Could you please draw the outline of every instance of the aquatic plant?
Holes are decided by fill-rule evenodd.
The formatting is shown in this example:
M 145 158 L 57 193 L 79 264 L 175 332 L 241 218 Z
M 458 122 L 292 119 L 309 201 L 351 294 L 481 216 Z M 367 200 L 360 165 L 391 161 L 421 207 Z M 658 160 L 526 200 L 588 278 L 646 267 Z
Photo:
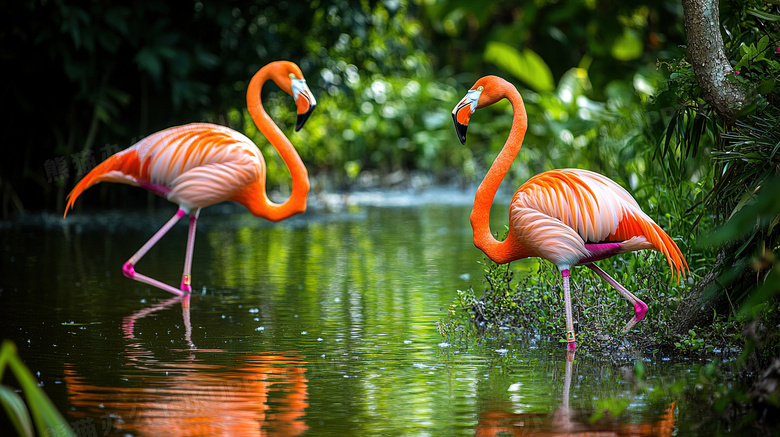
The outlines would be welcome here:
M 45 393 L 39 386 L 35 378 L 19 356 L 16 347 L 11 341 L 5 340 L 0 348 L 0 382 L 7 368 L 19 382 L 27 402 L 18 394 L 14 388 L 4 384 L 0 384 L 0 402 L 19 436 L 32 436 L 36 433 L 41 436 L 75 436 L 70 426 L 59 412 Z

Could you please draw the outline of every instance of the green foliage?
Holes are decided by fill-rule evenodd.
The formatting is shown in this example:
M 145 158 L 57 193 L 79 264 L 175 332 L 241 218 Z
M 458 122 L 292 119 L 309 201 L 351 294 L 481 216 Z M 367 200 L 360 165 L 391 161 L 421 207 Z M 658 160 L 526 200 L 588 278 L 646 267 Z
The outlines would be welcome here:
M 656 58 L 679 54 L 674 41 L 682 41 L 680 21 L 683 13 L 680 8 L 669 8 L 664 2 L 623 2 L 566 0 L 562 1 L 541 1 L 520 3 L 504 0 L 487 3 L 464 1 L 424 2 L 423 27 L 435 50 L 436 56 L 447 60 L 447 64 L 456 72 L 490 72 L 493 68 L 484 62 L 498 65 L 503 72 L 511 74 L 526 67 L 511 64 L 509 59 L 485 55 L 496 47 L 511 48 L 519 54 L 534 53 L 538 55 L 552 74 L 554 84 L 573 66 L 589 57 L 593 62 L 591 76 L 595 78 L 594 85 L 600 100 L 608 83 L 616 79 L 630 82 L 634 73 L 649 62 L 654 63 Z
M 27 400 L 27 403 L 19 396 L 15 390 L 5 385 L 0 385 L 0 401 L 17 433 L 22 436 L 30 436 L 35 435 L 33 429 L 37 430 L 37 434 L 41 436 L 74 436 L 72 429 L 39 386 L 33 375 L 18 356 L 15 345 L 9 341 L 4 341 L 0 350 L 0 381 L 6 369 L 10 370 L 18 381 Z M 32 420 L 29 414 L 32 413 Z
M 559 271 L 548 262 L 531 260 L 514 263 L 513 269 L 508 265 L 498 265 L 486 259 L 484 289 L 482 296 L 477 296 L 473 288 L 458 291 L 455 309 L 469 316 L 470 322 L 484 330 L 513 329 L 563 338 L 565 323 L 562 292 Z M 613 261 L 610 266 L 602 265 L 617 280 L 649 304 L 648 316 L 628 334 L 641 345 L 664 344 L 668 338 L 676 338 L 671 330 L 675 308 L 689 290 L 686 284 L 669 285 L 673 278 L 661 258 L 652 252 L 637 256 L 626 256 L 622 259 Z M 570 278 L 572 288 L 573 310 L 578 342 L 587 346 L 602 347 L 613 342 L 615 338 L 622 337 L 622 328 L 633 314 L 633 308 L 610 286 L 586 268 L 576 268 Z M 699 351 L 688 348 L 688 352 Z
M 705 350 L 709 353 L 714 349 L 714 346 L 712 345 L 705 344 L 705 340 L 702 338 L 696 338 L 696 332 L 692 329 L 688 331 L 689 336 L 681 338 L 680 341 L 674 343 L 675 347 L 689 353 L 701 352 Z
M 564 142 L 585 145 L 566 165 L 591 163 L 590 155 L 597 156 L 596 168 L 631 154 L 631 148 L 617 155 L 597 144 L 592 117 L 607 99 L 604 89 L 632 100 L 636 74 L 648 78 L 647 67 L 681 35 L 678 28 L 679 11 L 662 9 L 661 3 L 539 2 L 522 6 L 504 1 L 486 5 L 457 1 L 415 3 L 326 0 L 281 5 L 261 0 L 228 4 L 196 3 L 184 8 L 148 1 L 124 5 L 98 0 L 79 3 L 57 0 L 50 2 L 14 2 L 3 5 L 2 59 L 11 66 L 9 105 L 19 109 L 3 119 L 13 147 L 2 163 L 2 209 L 6 215 L 12 208 L 61 209 L 64 196 L 79 175 L 75 154 L 85 150 L 100 161 L 108 148 L 123 148 L 158 129 L 193 121 L 214 121 L 252 133 L 253 129 L 243 116 L 245 84 L 261 65 L 280 58 L 297 61 L 321 103 L 303 133 L 291 135 L 311 173 L 332 179 L 338 189 L 382 175 L 420 170 L 438 180 L 473 179 L 484 167 L 505 138 L 510 120 L 505 110 L 493 112 L 494 120 L 482 124 L 480 137 L 489 139 L 472 148 L 459 147 L 446 118 L 463 91 L 481 74 L 497 73 L 521 80 L 541 94 L 527 99 L 536 106 L 532 141 L 544 147 L 527 158 L 535 168 L 549 167 L 562 154 L 553 149 Z M 269 88 L 266 104 L 287 133 L 293 116 L 289 99 L 277 100 L 278 91 Z M 254 136 L 268 157 L 270 183 L 284 183 L 288 175 L 276 155 L 258 135 Z M 51 177 L 44 168 L 44 161 L 57 159 L 70 172 Z M 115 204 L 134 197 L 117 188 L 103 191 Z M 589 87 L 558 105 L 559 95 L 581 82 Z M 609 112 L 605 115 L 622 119 L 626 114 Z M 532 172 L 520 169 L 518 178 Z
M 525 329 L 549 333 L 561 328 L 553 323 L 559 319 L 550 311 L 545 309 L 555 306 L 552 300 L 558 298 L 551 293 L 549 288 L 529 281 L 530 276 L 526 275 L 515 285 L 511 284 L 515 273 L 508 264 L 501 266 L 485 259 L 485 292 L 479 299 L 475 296 L 473 288 L 463 291 L 458 290 L 458 300 L 460 308 L 469 309 L 474 312 L 474 321 L 478 326 L 487 328 L 514 327 L 521 327 Z M 538 271 L 540 282 L 547 280 L 555 280 L 554 276 L 548 274 L 543 269 L 547 265 L 540 264 Z
M 755 269 L 759 277 L 768 279 L 774 276 L 772 266 L 780 245 L 780 234 L 776 228 L 777 209 L 773 201 L 777 196 L 780 136 L 780 98 L 776 86 L 780 77 L 780 67 L 777 36 L 780 32 L 780 22 L 774 19 L 778 8 L 769 3 L 748 0 L 726 3 L 723 13 L 726 32 L 726 49 L 736 72 L 727 79 L 742 85 L 750 99 L 734 120 L 719 120 L 703 98 L 690 66 L 683 60 L 662 64 L 671 73 L 654 102 L 655 107 L 673 108 L 664 129 L 649 130 L 660 145 L 655 154 L 666 164 L 662 167 L 666 178 L 673 181 L 700 180 L 702 192 L 694 204 L 698 211 L 694 226 L 711 219 L 712 224 L 699 229 L 701 235 L 708 235 L 716 225 L 724 228 L 704 243 L 710 249 L 724 247 L 728 257 L 719 284 L 712 292 L 727 296 L 732 305 L 743 305 L 739 313 L 753 312 L 744 308 L 764 303 L 777 293 L 768 287 L 759 287 L 760 281 L 753 281 L 750 274 L 742 274 L 748 269 Z
M 552 73 L 547 65 L 541 57 L 530 49 L 526 48 L 522 52 L 507 44 L 500 42 L 492 41 L 487 44 L 484 55 L 486 60 L 499 66 L 510 73 L 515 77 L 520 79 L 537 92 L 554 91 L 554 86 Z

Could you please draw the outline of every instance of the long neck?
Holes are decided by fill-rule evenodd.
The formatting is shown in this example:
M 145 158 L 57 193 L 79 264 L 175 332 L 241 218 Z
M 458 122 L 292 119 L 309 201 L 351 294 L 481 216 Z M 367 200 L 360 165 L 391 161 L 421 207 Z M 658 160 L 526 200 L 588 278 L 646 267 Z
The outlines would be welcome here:
M 492 234 L 490 228 L 490 212 L 495 195 L 504 177 L 509 170 L 513 161 L 520 150 L 527 127 L 527 117 L 522 98 L 515 88 L 507 84 L 503 89 L 503 95 L 511 102 L 514 115 L 511 129 L 508 139 L 477 190 L 475 200 L 470 219 L 473 230 L 474 244 L 486 254 L 489 258 L 498 263 L 505 263 L 519 258 L 517 253 L 517 243 L 511 236 L 501 243 Z
M 248 206 L 252 214 L 273 221 L 279 221 L 296 214 L 303 213 L 306 209 L 306 199 L 310 187 L 307 170 L 292 144 L 264 110 L 261 99 L 261 89 L 264 83 L 271 78 L 274 65 L 270 65 L 262 68 L 251 80 L 247 90 L 247 105 L 253 120 L 260 131 L 265 136 L 278 152 L 289 170 L 292 180 L 292 191 L 290 197 L 283 203 L 277 205 L 268 198 L 264 182 L 260 194 L 260 199 Z

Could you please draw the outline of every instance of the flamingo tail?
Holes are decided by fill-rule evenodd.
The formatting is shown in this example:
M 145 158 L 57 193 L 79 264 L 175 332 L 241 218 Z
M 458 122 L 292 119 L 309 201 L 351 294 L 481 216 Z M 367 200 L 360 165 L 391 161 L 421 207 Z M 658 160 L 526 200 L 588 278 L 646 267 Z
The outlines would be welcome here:
M 612 235 L 628 239 L 635 235 L 643 235 L 652 245 L 654 249 L 661 252 L 666 256 L 670 269 L 677 277 L 679 281 L 683 275 L 690 271 L 686 261 L 680 249 L 667 233 L 659 226 L 651 220 L 626 214 L 617 231 Z
M 102 181 L 127 183 L 125 184 L 138 185 L 137 178 L 140 172 L 140 162 L 135 150 L 129 149 L 113 155 L 92 169 L 88 174 L 84 176 L 67 196 L 67 204 L 63 216 L 66 217 L 68 212 L 73 206 L 80 194 L 90 187 Z

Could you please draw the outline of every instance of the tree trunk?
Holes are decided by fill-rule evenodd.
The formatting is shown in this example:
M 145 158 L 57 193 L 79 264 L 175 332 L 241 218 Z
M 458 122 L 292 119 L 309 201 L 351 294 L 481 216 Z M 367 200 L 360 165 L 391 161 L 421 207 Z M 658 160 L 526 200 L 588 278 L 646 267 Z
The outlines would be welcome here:
M 745 102 L 745 92 L 734 83 L 728 80 L 728 75 L 733 74 L 733 70 L 725 54 L 723 41 L 720 31 L 719 11 L 718 0 L 682 0 L 689 58 L 698 84 L 702 90 L 704 99 L 724 121 L 730 122 L 736 113 Z
M 690 291 L 685 298 L 676 309 L 672 328 L 673 332 L 679 335 L 685 335 L 691 329 L 697 326 L 702 327 L 712 323 L 716 314 L 722 314 L 729 310 L 727 290 L 719 290 L 713 293 L 712 287 L 723 287 L 717 282 L 721 274 L 729 267 L 724 265 L 724 260 L 732 257 L 727 253 L 728 249 L 724 247 L 719 250 L 711 269 Z
M 725 54 L 724 45 L 720 30 L 719 9 L 718 0 L 682 0 L 689 58 L 695 77 L 707 104 L 712 107 L 720 118 L 729 124 L 745 101 L 744 91 L 736 84 L 727 79 L 734 72 Z M 691 289 L 686 298 L 676 310 L 674 331 L 682 335 L 695 326 L 704 326 L 712 322 L 715 313 L 722 314 L 730 310 L 729 295 L 744 276 L 749 268 L 736 273 L 736 280 L 728 284 L 720 284 L 722 273 L 734 267 L 726 264 L 726 260 L 733 260 L 733 247 L 726 245 L 719 250 L 711 271 L 707 274 Z M 713 287 L 718 287 L 722 290 L 713 291 Z

